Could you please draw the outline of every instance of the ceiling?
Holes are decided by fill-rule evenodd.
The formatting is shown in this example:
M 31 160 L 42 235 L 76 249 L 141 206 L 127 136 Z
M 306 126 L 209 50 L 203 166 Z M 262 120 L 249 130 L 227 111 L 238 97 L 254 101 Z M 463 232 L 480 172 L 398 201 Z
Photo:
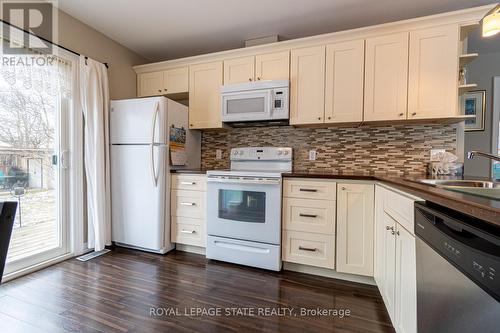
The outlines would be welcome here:
M 59 0 L 59 7 L 64 11 L 146 58 L 150 61 L 158 61 L 242 47 L 246 39 L 254 38 L 278 34 L 282 40 L 290 39 L 410 18 L 477 6 L 491 3 L 495 0 L 322 0 L 104 0 Z

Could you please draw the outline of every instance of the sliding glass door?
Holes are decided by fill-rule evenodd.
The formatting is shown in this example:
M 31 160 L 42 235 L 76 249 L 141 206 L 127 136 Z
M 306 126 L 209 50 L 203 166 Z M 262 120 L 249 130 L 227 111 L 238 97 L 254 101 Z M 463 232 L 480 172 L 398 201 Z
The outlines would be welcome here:
M 34 56 L 45 58 L 45 62 L 40 61 L 38 65 L 25 66 L 19 63 L 14 66 L 1 66 L 0 73 L 0 201 L 18 201 L 18 208 L 8 253 L 5 274 L 32 267 L 65 254 L 69 252 L 68 196 L 69 138 L 68 108 L 71 97 L 71 64 L 62 60 L 40 55 Z

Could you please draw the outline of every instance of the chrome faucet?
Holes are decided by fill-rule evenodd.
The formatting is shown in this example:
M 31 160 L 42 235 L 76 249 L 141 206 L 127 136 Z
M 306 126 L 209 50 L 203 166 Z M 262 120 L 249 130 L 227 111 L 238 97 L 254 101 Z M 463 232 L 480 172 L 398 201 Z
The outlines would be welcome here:
M 473 159 L 475 155 L 481 156 L 493 160 L 500 162 L 500 156 L 495 155 L 482 152 L 478 151 L 469 151 L 467 154 L 467 158 L 469 159 Z

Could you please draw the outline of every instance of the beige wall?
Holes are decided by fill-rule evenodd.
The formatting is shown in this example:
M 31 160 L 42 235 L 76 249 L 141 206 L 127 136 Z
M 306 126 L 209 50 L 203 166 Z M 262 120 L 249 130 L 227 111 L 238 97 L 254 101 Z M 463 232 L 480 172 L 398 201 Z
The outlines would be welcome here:
M 109 67 L 108 71 L 109 79 L 110 95 L 111 99 L 119 99 L 136 97 L 136 75 L 131 66 L 145 63 L 147 60 L 136 53 L 116 42 L 89 26 L 62 11 L 59 11 L 58 18 L 58 44 L 72 50 L 82 54 L 98 61 L 108 63 Z
M 141 64 L 147 62 L 143 57 L 109 38 L 78 20 L 60 10 L 59 15 L 59 44 L 77 52 L 99 61 L 108 63 L 109 67 L 108 74 L 109 74 L 110 94 L 111 99 L 119 99 L 136 97 L 136 75 L 132 68 L 133 65 Z

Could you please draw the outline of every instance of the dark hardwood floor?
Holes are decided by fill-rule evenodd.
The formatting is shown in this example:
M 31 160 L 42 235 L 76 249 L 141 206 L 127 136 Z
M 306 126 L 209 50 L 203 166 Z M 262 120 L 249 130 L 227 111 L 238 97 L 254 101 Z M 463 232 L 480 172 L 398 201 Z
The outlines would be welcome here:
M 0 288 L 0 332 L 201 332 L 394 332 L 380 295 L 376 287 L 286 271 L 278 273 L 207 260 L 203 256 L 176 251 L 164 256 L 117 248 L 104 256 L 85 262 L 72 259 L 4 284 Z M 306 316 L 301 315 L 301 308 L 314 309 L 350 310 L 350 315 L 342 318 L 331 311 L 330 315 L 318 316 L 310 313 Z M 263 315 L 262 311 L 277 311 L 278 308 L 285 312 Z M 187 316 L 185 312 L 194 311 L 193 315 Z

